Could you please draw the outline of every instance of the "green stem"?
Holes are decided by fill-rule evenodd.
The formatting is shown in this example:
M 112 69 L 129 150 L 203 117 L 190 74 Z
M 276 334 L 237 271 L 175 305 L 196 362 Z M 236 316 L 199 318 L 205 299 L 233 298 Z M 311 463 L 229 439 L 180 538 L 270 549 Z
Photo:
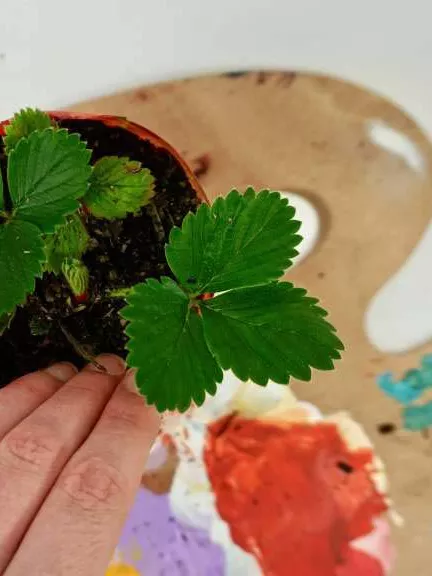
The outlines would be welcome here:
M 161 218 L 155 204 L 153 202 L 149 202 L 147 206 L 147 210 L 153 222 L 154 229 L 159 240 L 162 241 L 166 239 L 166 235 Z
M 10 217 L 8 213 L 4 211 L 0 211 L 0 224 L 6 223 L 9 219 L 9 217 Z
M 120 288 L 109 291 L 107 295 L 110 298 L 116 298 L 127 299 L 133 291 L 133 287 L 122 287 L 124 288 Z
M 97 362 L 93 354 L 90 353 L 85 345 L 83 345 L 65 328 L 63 324 L 59 324 L 61 330 L 68 341 L 72 346 L 77 354 L 85 360 L 94 366 L 99 370 L 105 373 L 107 372 L 107 369 L 102 365 Z
M 5 313 L 0 315 L 0 336 L 9 328 L 15 314 L 15 310 L 11 313 Z

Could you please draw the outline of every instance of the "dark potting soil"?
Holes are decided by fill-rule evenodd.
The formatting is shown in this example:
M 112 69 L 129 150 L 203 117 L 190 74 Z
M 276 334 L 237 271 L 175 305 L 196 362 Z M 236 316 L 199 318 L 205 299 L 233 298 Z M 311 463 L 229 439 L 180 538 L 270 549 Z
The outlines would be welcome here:
M 196 210 L 198 201 L 181 165 L 165 150 L 157 149 L 150 143 L 122 128 L 108 127 L 95 120 L 68 120 L 59 121 L 60 126 L 79 133 L 93 151 L 92 163 L 106 155 L 126 156 L 139 161 L 153 173 L 155 180 L 154 208 L 146 206 L 138 216 L 129 216 L 123 220 L 107 221 L 82 214 L 92 240 L 91 249 L 82 257 L 90 272 L 88 299 L 83 303 L 75 302 L 68 285 L 62 276 L 45 273 L 42 279 L 37 280 L 35 293 L 29 297 L 26 306 L 18 308 L 11 326 L 0 338 L 0 388 L 15 378 L 32 371 L 43 368 L 56 361 L 71 361 L 80 368 L 87 362 L 82 356 L 113 352 L 125 358 L 125 346 L 127 338 L 124 334 L 124 322 L 117 313 L 125 304 L 124 299 L 108 297 L 108 293 L 113 290 L 131 286 L 150 277 L 159 278 L 170 273 L 165 258 L 164 248 L 172 225 L 180 225 L 187 212 Z M 0 162 L 5 165 L 4 152 L 0 148 Z

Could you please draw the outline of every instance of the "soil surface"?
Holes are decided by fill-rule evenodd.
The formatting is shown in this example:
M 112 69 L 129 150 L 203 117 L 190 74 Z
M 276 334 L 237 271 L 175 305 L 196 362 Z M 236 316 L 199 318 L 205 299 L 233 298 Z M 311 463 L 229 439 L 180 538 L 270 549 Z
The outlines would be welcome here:
M 182 167 L 169 152 L 156 148 L 148 141 L 144 140 L 124 129 L 108 127 L 95 120 L 67 120 L 57 122 L 63 127 L 81 134 L 93 151 L 92 163 L 107 155 L 125 156 L 142 162 L 154 174 L 156 194 L 150 207 L 145 207 L 138 216 L 129 216 L 123 220 L 108 221 L 81 214 L 92 240 L 90 250 L 82 257 L 90 272 L 89 296 L 84 303 L 75 301 L 67 284 L 63 277 L 45 273 L 42 279 L 37 280 L 35 293 L 29 297 L 26 305 L 18 309 L 10 327 L 0 338 L 0 357 L 1 361 L 0 388 L 23 374 L 45 367 L 53 362 L 67 360 L 80 367 L 87 363 L 83 356 L 113 352 L 125 358 L 124 321 L 119 318 L 118 312 L 125 304 L 123 299 L 109 297 L 109 291 L 131 286 L 148 278 L 171 274 L 165 259 L 164 249 L 171 227 L 180 225 L 187 212 L 195 210 L 199 203 Z M 4 166 L 4 154 L 0 149 L 0 161 Z

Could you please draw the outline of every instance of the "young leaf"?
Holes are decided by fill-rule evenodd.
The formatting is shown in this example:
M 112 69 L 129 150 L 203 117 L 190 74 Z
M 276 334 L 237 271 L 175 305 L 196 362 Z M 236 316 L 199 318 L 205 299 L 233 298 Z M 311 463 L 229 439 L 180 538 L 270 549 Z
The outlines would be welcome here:
M 140 162 L 131 160 L 125 157 L 121 158 L 108 156 L 102 158 L 95 164 L 90 181 L 90 188 L 84 199 L 84 203 L 92 214 L 98 218 L 113 219 L 121 219 L 126 217 L 129 213 L 134 214 L 147 204 L 154 194 L 154 178 L 148 169 L 142 167 Z
M 317 306 L 317 300 L 306 296 L 306 292 L 302 289 L 294 288 L 290 283 L 275 283 L 267 285 L 235 290 L 223 294 L 212 299 L 200 302 L 206 340 L 210 349 L 224 369 L 231 369 L 243 381 L 250 379 L 261 385 L 266 385 L 269 379 L 282 384 L 288 383 L 290 376 L 303 380 L 311 380 L 311 367 L 326 370 L 333 369 L 333 360 L 340 358 L 339 350 L 343 350 L 343 345 L 334 333 L 335 329 L 324 319 L 326 312 Z
M 22 110 L 14 116 L 10 123 L 5 128 L 5 135 L 4 140 L 6 154 L 10 153 L 21 139 L 28 137 L 33 132 L 38 131 L 42 131 L 52 126 L 52 122 L 48 114 L 36 109 L 27 108 Z
M 0 316 L 13 311 L 16 305 L 22 304 L 25 300 L 27 294 L 32 292 L 35 287 L 35 277 L 42 276 L 42 265 L 45 259 L 43 243 L 40 230 L 34 225 L 28 222 L 12 220 L 0 226 L 0 268 L 2 280 L 0 284 Z
M 130 337 L 128 365 L 137 368 L 137 385 L 150 404 L 155 404 L 159 411 L 178 409 L 183 412 L 193 400 L 197 405 L 201 405 L 205 398 L 205 391 L 213 395 L 216 391 L 216 383 L 221 382 L 223 374 L 208 348 L 204 338 L 202 321 L 196 311 L 192 309 L 188 298 L 172 279 L 162 278 L 161 282 L 152 279 L 143 284 L 137 285 L 128 299 L 128 306 L 120 312 L 124 318 L 130 321 L 125 333 Z
M 47 257 L 46 269 L 50 272 L 59 273 L 63 263 L 66 259 L 70 258 L 79 260 L 89 246 L 90 238 L 86 228 L 77 212 L 67 217 L 65 223 L 57 228 L 54 234 L 47 236 L 45 240 L 45 249 Z
M 65 130 L 56 130 L 48 129 L 42 132 L 34 132 L 27 138 L 20 140 L 9 156 L 8 169 L 9 189 L 16 217 L 36 225 L 45 233 L 53 233 L 56 226 L 63 223 L 66 215 L 76 211 L 79 205 L 78 200 L 86 193 L 91 170 L 89 164 L 91 152 L 81 140 L 78 134 L 70 134 Z
M 171 269 L 183 287 L 193 294 L 224 291 L 242 286 L 254 286 L 278 279 L 291 264 L 293 257 L 298 254 L 294 247 L 301 241 L 301 237 L 295 233 L 300 229 L 300 222 L 293 219 L 296 210 L 279 193 L 263 190 L 257 194 L 250 187 L 242 196 L 235 189 L 225 198 L 218 198 L 211 207 L 205 204 L 201 205 L 196 213 L 186 216 L 181 229 L 175 228 L 171 231 L 169 244 L 166 248 L 166 256 Z
M 89 283 L 89 273 L 88 269 L 82 261 L 74 258 L 66 258 L 62 264 L 62 271 L 74 295 L 79 296 L 83 295 L 87 292 Z

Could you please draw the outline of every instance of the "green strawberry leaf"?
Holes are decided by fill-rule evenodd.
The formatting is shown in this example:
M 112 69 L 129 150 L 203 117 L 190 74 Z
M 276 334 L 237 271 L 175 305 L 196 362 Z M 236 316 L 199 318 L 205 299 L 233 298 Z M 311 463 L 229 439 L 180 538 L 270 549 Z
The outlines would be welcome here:
M 317 300 L 306 295 L 306 291 L 283 282 L 249 288 L 238 289 L 201 302 L 201 306 L 206 342 L 223 369 L 231 369 L 243 382 L 249 379 L 260 385 L 266 385 L 269 379 L 282 384 L 288 383 L 290 376 L 303 380 L 311 380 L 311 367 L 326 370 L 333 370 L 333 360 L 340 358 L 339 350 L 343 350 L 343 345 L 334 333 L 335 329 L 324 319 L 326 312 L 317 306 Z
M 15 114 L 11 121 L 5 128 L 5 135 L 4 140 L 6 154 L 10 153 L 21 139 L 28 137 L 33 132 L 38 131 L 42 131 L 52 126 L 52 122 L 48 114 L 36 109 L 26 108 Z
M 143 206 L 147 204 L 154 194 L 154 179 L 150 171 L 142 166 L 140 162 L 123 157 L 106 156 L 102 158 L 95 164 L 90 181 L 90 187 L 84 199 L 84 203 L 92 214 L 98 218 L 113 219 L 123 219 L 129 214 L 136 214 Z
M 18 219 L 27 221 L 37 226 L 43 233 L 52 233 L 58 225 L 62 224 L 66 215 L 75 212 L 79 206 L 78 200 L 86 193 L 91 170 L 89 164 L 91 152 L 77 134 L 70 134 L 65 130 L 56 130 L 48 129 L 41 132 L 33 132 L 27 138 L 20 140 L 9 156 L 8 169 L 9 188 L 15 215 Z
M 216 393 L 216 383 L 221 382 L 223 374 L 207 346 L 204 336 L 202 320 L 196 310 L 192 307 L 188 298 L 175 282 L 169 278 L 162 278 L 161 283 L 152 278 L 145 283 L 137 285 L 127 299 L 129 305 L 120 312 L 124 318 L 129 321 L 126 332 L 130 339 L 128 345 L 128 365 L 138 369 L 136 378 L 138 387 L 149 403 L 155 405 L 159 411 L 176 409 L 183 411 L 187 409 L 193 400 L 198 406 L 204 402 L 206 392 L 212 395 Z
M 196 213 L 187 215 L 181 229 L 175 228 L 171 231 L 169 243 L 166 249 L 166 257 L 171 269 L 182 286 L 189 292 L 197 295 L 206 292 L 219 292 L 243 286 L 254 286 L 278 279 L 291 264 L 293 257 L 297 255 L 295 248 L 301 241 L 301 236 L 296 234 L 300 227 L 300 222 L 293 219 L 296 210 L 278 192 L 262 191 L 257 194 L 252 188 L 248 188 L 243 196 L 235 189 L 225 198 L 218 198 L 211 207 L 205 204 L 201 205 Z
M 0 316 L 13 311 L 16 306 L 24 303 L 27 295 L 35 290 L 35 277 L 42 276 L 42 266 L 45 259 L 44 246 L 40 230 L 33 224 L 24 221 L 12 220 L 0 225 L 0 268 L 2 280 L 0 284 Z

